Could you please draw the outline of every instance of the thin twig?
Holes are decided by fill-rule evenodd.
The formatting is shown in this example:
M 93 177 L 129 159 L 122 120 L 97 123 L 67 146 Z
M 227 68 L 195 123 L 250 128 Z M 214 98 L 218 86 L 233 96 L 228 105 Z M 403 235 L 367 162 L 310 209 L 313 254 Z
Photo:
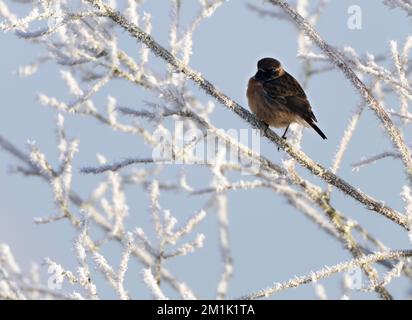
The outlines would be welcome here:
M 379 252 L 356 259 L 337 264 L 330 267 L 325 267 L 308 275 L 296 277 L 285 282 L 275 283 L 268 288 L 241 297 L 238 299 L 245 299 L 249 300 L 268 297 L 273 294 L 291 288 L 295 288 L 308 283 L 332 276 L 334 274 L 347 271 L 353 268 L 363 266 L 361 265 L 369 264 L 384 260 L 388 260 L 399 259 L 403 257 L 412 257 L 412 250 L 402 250 L 398 251 Z
M 264 123 L 260 121 L 253 115 L 237 103 L 224 94 L 197 72 L 191 69 L 176 58 L 167 50 L 155 41 L 151 36 L 129 21 L 121 14 L 110 7 L 97 0 L 86 0 L 100 10 L 103 14 L 112 20 L 127 31 L 133 37 L 147 45 L 151 49 L 153 53 L 162 58 L 171 65 L 178 71 L 184 74 L 193 81 L 208 94 L 214 97 L 221 103 L 237 114 L 254 128 L 262 130 L 265 137 L 285 151 L 301 165 L 306 168 L 313 174 L 321 178 L 328 183 L 332 184 L 340 190 L 362 203 L 368 208 L 385 216 L 407 230 L 409 227 L 404 216 L 353 187 L 345 181 L 311 159 L 304 153 L 295 149 L 288 143 L 274 132 L 266 127 Z M 411 173 L 412 171 L 412 159 L 408 159 L 408 163 L 411 162 Z M 409 154 L 406 148 L 404 151 Z M 397 132 L 397 129 L 393 129 Z
M 345 75 L 359 92 L 363 98 L 375 113 L 385 128 L 394 145 L 399 151 L 405 166 L 407 176 L 412 184 L 412 156 L 409 149 L 405 143 L 399 130 L 393 123 L 389 115 L 367 87 L 350 67 L 340 53 L 339 53 L 323 39 L 309 23 L 284 0 L 268 0 L 271 4 L 281 7 L 294 21 L 318 46 Z

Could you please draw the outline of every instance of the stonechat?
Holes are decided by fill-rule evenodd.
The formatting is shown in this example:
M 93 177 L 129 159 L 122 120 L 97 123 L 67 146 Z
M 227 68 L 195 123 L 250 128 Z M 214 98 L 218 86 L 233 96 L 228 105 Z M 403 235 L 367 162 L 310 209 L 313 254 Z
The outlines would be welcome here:
M 310 126 L 324 139 L 328 139 L 316 124 L 317 120 L 313 112 L 310 104 L 303 89 L 296 79 L 284 70 L 281 64 L 278 60 L 271 58 L 264 58 L 258 61 L 256 74 L 251 78 L 248 83 L 247 93 L 248 103 L 252 111 L 258 118 L 269 126 L 277 128 L 286 127 L 285 131 L 281 138 L 286 139 L 286 133 L 291 123 L 295 122 L 305 126 Z

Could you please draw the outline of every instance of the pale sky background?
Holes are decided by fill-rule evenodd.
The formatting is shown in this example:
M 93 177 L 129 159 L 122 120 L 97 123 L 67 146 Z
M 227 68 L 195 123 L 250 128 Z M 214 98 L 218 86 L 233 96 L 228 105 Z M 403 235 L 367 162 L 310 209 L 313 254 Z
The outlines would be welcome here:
M 285 199 L 267 190 L 229 191 L 230 240 L 234 262 L 234 276 L 230 284 L 229 297 L 236 297 L 268 286 L 277 281 L 281 281 L 351 258 L 350 254 L 336 241 L 286 203 Z M 223 4 L 211 18 L 204 21 L 195 34 L 193 52 L 190 65 L 242 106 L 247 107 L 245 92 L 248 79 L 255 71 L 256 60 L 266 56 L 278 58 L 290 73 L 301 79 L 301 60 L 297 59 L 296 28 L 288 21 L 260 17 L 245 6 L 250 0 L 232 0 Z M 39 72 L 29 78 L 19 78 L 16 73 L 20 65 L 29 64 L 43 52 L 40 47 L 19 39 L 12 33 L 0 34 L 1 54 L 0 67 L 1 102 L 0 134 L 27 152 L 26 142 L 33 139 L 53 164 L 57 163 L 55 128 L 56 112 L 39 104 L 35 95 L 40 92 L 67 100 L 66 88 L 54 63 L 49 62 L 42 66 Z M 9 168 L 17 161 L 0 149 L 0 242 L 8 243 L 26 273 L 31 262 L 40 262 L 47 256 L 72 270 L 76 265 L 72 241 L 76 234 L 66 220 L 44 225 L 33 224 L 33 217 L 53 215 L 57 213 L 53 205 L 50 187 L 41 180 L 8 173 Z M 327 42 L 337 47 L 352 46 L 359 53 L 388 54 L 390 40 L 397 40 L 401 46 L 410 32 L 411 21 L 402 10 L 390 10 L 379 1 L 361 0 L 331 0 L 325 9 L 316 28 Z M 379 122 L 370 110 L 365 111 L 338 174 L 357 188 L 403 212 L 403 204 L 399 195 L 406 181 L 400 161 L 384 160 L 353 173 L 350 165 L 363 157 L 392 149 L 388 138 L 384 135 Z M 349 118 L 359 103 L 360 97 L 340 71 L 334 70 L 311 78 L 306 90 L 322 129 L 329 138 L 323 142 L 313 130 L 304 130 L 303 151 L 323 165 L 329 167 Z M 80 138 L 80 151 L 74 159 L 74 189 L 85 197 L 103 177 L 80 175 L 77 171 L 82 167 L 96 164 L 96 153 L 104 154 L 111 162 L 130 157 L 150 156 L 149 149 L 125 134 L 116 133 L 88 118 L 66 116 L 67 136 Z M 166 265 L 178 278 L 184 280 L 201 298 L 214 298 L 222 267 L 218 245 L 217 220 L 213 210 L 198 229 L 206 235 L 205 247 L 190 255 L 170 261 Z M 331 201 L 339 210 L 358 221 L 392 249 L 411 248 L 406 233 L 399 227 L 375 213 L 368 211 L 340 192 L 335 192 Z M 154 101 L 154 97 L 117 79 L 99 93 L 95 101 L 98 108 L 105 108 L 106 97 L 113 94 L 122 105 L 134 108 L 145 107 L 143 101 Z M 129 225 L 151 231 L 147 192 L 135 186 L 126 192 L 130 209 Z M 163 0 L 147 0 L 142 9 L 153 15 L 153 35 L 158 42 L 167 46 L 170 8 L 168 2 Z M 162 206 L 171 210 L 181 222 L 205 203 L 206 198 L 185 196 L 168 193 L 161 197 Z M 150 298 L 149 292 L 142 284 L 140 274 L 143 266 L 134 259 L 127 274 L 127 288 L 134 298 Z M 214 116 L 215 125 L 225 128 L 247 128 L 246 123 L 217 103 Z M 363 27 L 360 31 L 347 29 L 348 7 L 354 4 L 360 5 L 363 15 Z M 274 299 L 315 297 L 313 285 L 305 285 L 300 288 L 273 295 Z M 330 298 L 335 299 L 341 296 L 341 276 L 335 276 L 321 282 Z M 403 278 L 394 281 L 389 287 L 395 297 L 405 297 L 412 284 Z M 199 181 L 199 177 L 208 177 L 196 168 L 186 168 L 189 182 L 196 186 L 206 186 L 209 180 Z M 196 1 L 183 0 L 183 24 L 197 13 Z M 283 155 L 262 139 L 262 154 L 278 163 Z M 113 265 L 117 266 L 119 258 L 119 245 L 108 245 L 103 251 Z M 165 169 L 162 179 L 175 181 L 179 166 Z M 101 279 L 96 279 L 103 297 L 110 298 L 115 297 Z M 139 47 L 124 35 L 124 48 L 129 52 L 137 51 Z M 164 70 L 164 62 L 151 56 L 155 69 Z M 193 91 L 203 102 L 208 99 L 204 93 L 193 87 Z M 353 292 L 351 298 L 375 297 Z M 26 9 L 21 5 L 12 5 L 22 15 Z M 398 108 L 398 100 L 393 99 L 393 105 L 388 107 Z M 264 8 L 271 9 L 271 5 L 265 3 Z M 255 1 L 260 6 L 264 1 Z M 302 168 L 298 170 L 308 176 Z

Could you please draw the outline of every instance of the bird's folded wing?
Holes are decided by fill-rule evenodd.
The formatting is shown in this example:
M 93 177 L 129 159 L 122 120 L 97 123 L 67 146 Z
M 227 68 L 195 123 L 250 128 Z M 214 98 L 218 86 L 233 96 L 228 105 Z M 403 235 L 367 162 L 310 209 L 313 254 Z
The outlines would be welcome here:
M 312 111 L 310 104 L 306 98 L 304 98 L 293 96 L 289 96 L 291 97 L 286 97 L 286 102 L 287 100 L 286 106 L 289 110 L 295 113 L 299 114 L 299 116 L 309 123 L 312 121 L 317 122 L 317 120 L 313 112 Z
M 304 91 L 298 82 L 290 75 L 287 72 L 285 75 L 274 80 L 263 83 L 263 91 L 265 95 L 265 99 L 269 105 L 276 107 L 283 108 L 289 111 L 297 114 L 302 118 L 309 123 L 318 121 L 312 111 L 312 109 Z
M 275 96 L 296 96 L 306 98 L 306 95 L 303 89 L 295 78 L 286 72 L 284 75 L 280 77 L 270 81 L 264 82 L 264 89 L 272 95 Z
M 263 92 L 263 94 L 265 102 L 270 106 L 280 108 L 286 106 L 287 102 L 285 96 L 279 95 L 274 95 L 272 91 L 266 90 L 264 87 Z

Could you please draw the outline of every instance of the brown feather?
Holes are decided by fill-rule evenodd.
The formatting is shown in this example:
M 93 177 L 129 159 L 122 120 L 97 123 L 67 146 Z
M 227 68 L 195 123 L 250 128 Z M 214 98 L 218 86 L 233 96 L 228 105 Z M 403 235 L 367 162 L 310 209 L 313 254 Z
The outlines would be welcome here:
M 248 84 L 247 93 L 248 102 L 251 109 L 260 120 L 273 127 L 288 127 L 293 121 L 307 126 L 311 126 L 323 139 L 327 139 L 325 135 L 315 124 L 317 120 L 313 112 L 310 104 L 303 89 L 297 80 L 290 74 L 284 71 L 277 60 L 270 58 L 264 58 L 258 62 L 258 71 L 255 76 L 250 79 Z

